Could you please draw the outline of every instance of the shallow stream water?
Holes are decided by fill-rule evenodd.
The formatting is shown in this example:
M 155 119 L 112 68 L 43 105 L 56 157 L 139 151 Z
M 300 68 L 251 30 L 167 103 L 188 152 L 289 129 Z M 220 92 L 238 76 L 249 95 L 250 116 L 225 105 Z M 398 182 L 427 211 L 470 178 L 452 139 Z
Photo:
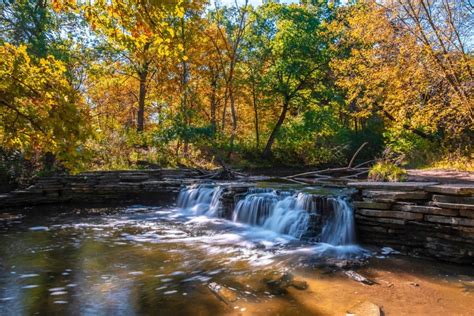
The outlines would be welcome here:
M 81 209 L 70 208 L 48 209 L 31 209 L 4 215 L 0 223 L 0 315 L 45 315 L 60 314 L 83 315 L 208 315 L 231 314 L 266 315 L 343 315 L 351 305 L 367 299 L 383 306 L 386 313 L 401 311 L 396 297 L 387 296 L 394 288 L 402 290 L 396 294 L 399 300 L 412 299 L 414 294 L 401 288 L 426 290 L 426 285 L 415 285 L 428 280 L 442 301 L 436 311 L 429 300 L 418 303 L 417 308 L 433 314 L 456 308 L 456 314 L 468 314 L 473 302 L 473 269 L 453 267 L 448 274 L 435 269 L 430 273 L 404 270 L 400 276 L 395 267 L 407 265 L 408 259 L 393 265 L 394 259 L 371 259 L 374 263 L 363 270 L 379 284 L 370 287 L 350 280 L 341 273 L 321 266 L 321 260 L 330 258 L 341 259 L 365 258 L 373 253 L 354 244 L 334 245 L 327 243 L 311 243 L 261 227 L 199 214 L 207 213 L 192 203 L 193 207 L 153 206 L 137 205 L 117 208 Z M 295 274 L 295 279 L 307 281 L 309 289 L 288 288 L 282 293 L 275 293 L 268 285 L 268 281 L 288 274 Z M 407 267 L 418 267 L 416 262 Z

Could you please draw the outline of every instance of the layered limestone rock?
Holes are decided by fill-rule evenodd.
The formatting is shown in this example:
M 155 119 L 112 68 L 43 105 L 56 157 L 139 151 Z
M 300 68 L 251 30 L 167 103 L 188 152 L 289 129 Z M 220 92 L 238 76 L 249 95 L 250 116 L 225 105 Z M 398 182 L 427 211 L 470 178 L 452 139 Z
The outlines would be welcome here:
M 470 264 L 474 263 L 474 184 L 445 184 L 441 185 L 436 183 L 391 183 L 360 182 L 356 183 L 349 183 L 349 186 L 359 189 L 354 201 L 356 225 L 360 242 L 392 247 L 403 252 L 410 253 L 425 257 L 435 257 L 442 260 Z
M 63 203 L 68 202 L 84 204 L 89 203 L 117 203 L 148 200 L 173 201 L 182 184 L 186 183 L 186 179 L 191 179 L 200 173 L 190 169 L 161 169 L 159 170 L 133 171 L 103 171 L 82 173 L 74 176 L 69 175 L 39 178 L 29 187 L 23 190 L 18 190 L 5 194 L 0 195 L 0 208 L 29 206 L 34 205 Z

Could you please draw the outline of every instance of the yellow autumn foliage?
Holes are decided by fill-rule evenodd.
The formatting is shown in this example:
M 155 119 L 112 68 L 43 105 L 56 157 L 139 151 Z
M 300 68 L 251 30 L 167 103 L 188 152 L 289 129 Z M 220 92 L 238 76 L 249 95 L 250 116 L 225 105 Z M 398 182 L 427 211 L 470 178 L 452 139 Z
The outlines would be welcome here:
M 34 61 L 28 54 L 25 45 L 17 46 L 6 43 L 0 46 L 0 99 L 0 143 L 2 147 L 22 151 L 28 157 L 41 153 L 53 153 L 62 164 L 73 171 L 80 168 L 81 159 L 85 157 L 86 150 L 81 144 L 89 135 L 89 130 L 86 123 L 88 113 L 78 92 L 74 90 L 65 75 L 65 65 L 51 56 Z

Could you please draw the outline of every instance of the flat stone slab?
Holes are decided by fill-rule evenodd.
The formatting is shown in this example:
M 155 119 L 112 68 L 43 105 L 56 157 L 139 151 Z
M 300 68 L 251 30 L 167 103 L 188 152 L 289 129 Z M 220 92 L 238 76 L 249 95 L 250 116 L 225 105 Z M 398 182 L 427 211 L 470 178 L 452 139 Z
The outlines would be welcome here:
M 372 201 L 354 201 L 353 204 L 355 208 L 359 208 L 374 209 L 386 210 L 390 209 L 392 204 L 390 203 L 384 203 Z
M 388 218 L 383 218 L 377 217 L 377 218 L 369 216 L 365 216 L 358 213 L 358 210 L 355 215 L 355 217 L 357 220 L 357 228 L 359 229 L 363 222 L 364 223 L 370 223 L 370 225 L 376 225 L 380 226 L 382 224 L 388 224 L 385 226 L 391 226 L 392 224 L 399 225 L 404 225 L 406 224 L 406 220 L 402 219 Z
M 474 211 L 470 210 L 459 210 L 460 214 L 460 216 L 472 218 L 474 218 Z
M 437 185 L 439 182 L 349 182 L 346 186 L 353 187 L 359 189 L 382 190 L 406 191 L 422 190 L 429 186 Z
M 426 215 L 425 218 L 426 221 L 431 222 L 443 224 L 458 225 L 474 227 L 474 219 L 463 218 L 455 217 L 450 217 L 431 215 Z
M 446 203 L 465 204 L 469 204 L 474 205 L 474 197 L 465 196 L 461 196 L 443 195 L 434 194 L 432 198 L 433 201 L 438 202 Z
M 433 204 L 442 208 L 445 208 L 457 210 L 470 210 L 474 211 L 474 205 L 472 204 L 465 204 L 449 203 L 437 202 L 433 202 Z
M 445 209 L 437 207 L 420 205 L 395 204 L 393 207 L 394 210 L 409 212 L 428 214 L 437 215 L 457 216 L 459 215 L 459 211 L 454 209 Z
M 401 200 L 420 200 L 428 198 L 428 193 L 424 191 L 371 191 L 373 190 L 368 191 L 364 190 L 362 193 L 363 196 L 371 198 L 375 200 L 379 199 L 386 200 L 394 200 L 392 201 Z
M 444 184 L 440 185 L 434 185 L 426 187 L 425 190 L 429 192 L 445 194 L 456 195 L 463 195 L 461 196 L 470 195 L 474 195 L 474 184 Z
M 412 220 L 422 220 L 424 216 L 423 214 L 419 213 L 414 213 L 401 211 L 383 210 L 361 209 L 360 208 L 357 212 L 358 214 L 371 217 L 393 218 L 399 219 Z

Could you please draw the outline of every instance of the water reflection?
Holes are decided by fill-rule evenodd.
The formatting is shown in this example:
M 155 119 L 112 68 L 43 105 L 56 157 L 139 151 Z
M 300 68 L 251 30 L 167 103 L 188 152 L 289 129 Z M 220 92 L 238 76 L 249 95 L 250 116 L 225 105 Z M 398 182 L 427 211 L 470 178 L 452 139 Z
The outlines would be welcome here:
M 261 281 L 266 274 L 308 265 L 302 258 L 312 257 L 316 250 L 295 238 L 257 227 L 216 218 L 198 216 L 186 209 L 137 206 L 108 210 L 69 210 L 38 216 L 29 215 L 20 220 L 0 222 L 0 315 L 23 315 L 61 313 L 89 315 L 180 314 L 214 315 L 220 313 L 245 310 L 238 302 L 260 302 L 274 298 Z M 234 301 L 231 306 L 224 304 L 213 294 L 212 284 L 221 287 Z

